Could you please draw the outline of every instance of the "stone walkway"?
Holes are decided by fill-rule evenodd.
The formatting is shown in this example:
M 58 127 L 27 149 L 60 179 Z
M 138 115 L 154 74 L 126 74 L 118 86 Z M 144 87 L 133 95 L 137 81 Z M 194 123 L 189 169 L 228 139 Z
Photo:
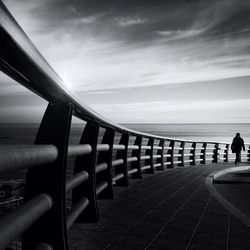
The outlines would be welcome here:
M 232 249 L 250 249 L 250 229 L 235 217 L 227 210 L 210 194 L 205 184 L 205 179 L 207 175 L 215 171 L 234 166 L 229 164 L 212 164 L 204 166 L 193 166 L 182 168 L 169 169 L 164 172 L 158 172 L 154 175 L 144 175 L 142 180 L 131 180 L 129 188 L 115 187 L 115 200 L 100 200 L 99 204 L 101 221 L 97 224 L 75 224 L 70 231 L 70 241 L 71 249 L 77 250 L 114 249 L 122 250 L 139 249 L 169 249 L 173 250 L 186 249 L 209 250 Z

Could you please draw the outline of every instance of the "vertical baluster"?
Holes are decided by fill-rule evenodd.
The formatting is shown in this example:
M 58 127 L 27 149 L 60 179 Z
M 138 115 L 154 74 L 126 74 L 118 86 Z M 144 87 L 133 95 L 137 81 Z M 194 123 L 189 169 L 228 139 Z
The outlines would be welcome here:
M 229 160 L 229 144 L 226 144 L 226 146 L 224 152 L 225 153 L 224 158 L 225 156 L 224 162 L 228 162 Z
M 98 174 L 96 178 L 97 178 L 97 183 L 101 182 L 102 181 L 106 181 L 108 184 L 107 188 L 100 193 L 98 197 L 100 199 L 113 199 L 114 197 L 113 187 L 112 172 L 112 164 L 113 148 L 115 132 L 112 128 L 107 128 L 103 136 L 102 143 L 103 144 L 108 144 L 109 146 L 109 151 L 105 152 L 99 152 L 97 162 L 100 163 L 106 162 L 107 164 L 107 169 L 99 173 Z
M 190 160 L 192 160 L 191 164 L 189 165 L 196 165 L 196 142 L 193 142 L 191 147 L 194 148 L 190 150 L 190 154 L 192 154 Z
M 204 149 L 201 150 L 202 156 L 201 155 L 202 158 L 201 164 L 202 162 L 202 164 L 206 164 L 206 153 L 207 143 L 203 143 L 202 148 Z
M 212 163 L 218 163 L 218 157 L 219 145 L 217 142 L 214 147 L 213 154 L 213 159 Z
M 85 127 L 82 135 L 80 140 L 80 144 L 91 144 L 92 149 L 91 153 L 86 155 L 77 156 L 75 160 L 74 170 L 74 174 L 84 171 L 88 172 L 89 176 L 88 180 L 77 187 L 72 191 L 72 198 L 73 204 L 75 204 L 84 197 L 88 198 L 89 204 L 87 207 L 80 215 L 75 222 L 81 223 L 82 222 L 98 222 L 99 218 L 99 214 L 98 209 L 96 191 L 96 151 L 98 139 L 99 131 L 99 124 L 92 122 L 88 122 Z
M 150 165 L 150 168 L 145 171 L 146 173 L 150 174 L 154 174 L 155 172 L 154 165 L 153 156 L 154 148 L 153 150 L 154 142 L 154 138 L 149 138 L 147 145 L 148 146 L 152 147 L 151 148 L 146 150 L 145 155 L 150 156 L 150 158 L 146 160 L 145 161 L 145 165 Z
M 184 166 L 184 162 L 185 158 L 184 156 L 185 148 L 185 142 L 181 142 L 180 147 L 181 148 L 178 153 L 178 154 L 182 154 L 180 155 L 182 156 L 178 157 L 178 161 L 181 161 L 181 163 L 179 163 L 179 166 Z
M 117 153 L 116 159 L 123 159 L 123 164 L 115 168 L 115 173 L 118 174 L 123 173 L 124 177 L 116 181 L 116 184 L 119 186 L 125 186 L 123 187 L 129 186 L 128 175 L 127 161 L 128 153 L 129 133 L 123 133 L 120 140 L 120 144 L 125 146 L 125 150 L 119 150 Z
M 161 164 L 161 165 L 158 169 L 162 171 L 164 171 L 165 167 L 164 166 L 164 149 L 165 141 L 163 138 L 161 141 L 160 139 L 159 146 L 162 148 L 158 150 L 157 151 L 157 155 L 161 155 L 161 158 L 157 159 L 157 160 L 156 162 Z
M 167 168 L 174 168 L 174 153 L 175 141 L 170 141 L 169 147 L 170 147 L 172 148 L 168 149 L 167 154 L 168 154 L 171 156 L 167 158 L 167 162 L 171 161 L 170 162 L 170 165 L 168 165 L 169 167 Z
M 66 224 L 65 191 L 66 168 L 68 143 L 72 113 L 72 107 L 69 105 L 65 105 L 56 107 L 51 104 L 49 104 L 43 117 L 38 133 L 36 137 L 35 144 L 52 144 L 58 148 L 58 157 L 55 162 L 39 166 L 29 169 L 27 175 L 24 199 L 28 200 L 41 193 L 46 193 L 51 196 L 53 203 L 51 210 L 49 211 L 30 227 L 23 235 L 23 249 L 34 249 L 42 242 L 51 245 L 54 249 L 63 250 L 68 249 L 67 229 Z
M 250 144 L 248 147 L 247 154 L 247 158 L 248 156 L 247 160 L 250 161 Z
M 137 169 L 137 172 L 132 174 L 132 178 L 136 179 L 140 179 L 142 178 L 141 163 L 141 154 L 142 148 L 141 150 L 142 144 L 142 138 L 141 136 L 137 136 L 135 141 L 134 144 L 135 145 L 139 147 L 139 149 L 137 150 L 133 150 L 132 153 L 132 157 L 137 157 L 138 160 L 136 162 L 132 162 L 131 164 L 131 168 L 134 169 L 134 168 Z

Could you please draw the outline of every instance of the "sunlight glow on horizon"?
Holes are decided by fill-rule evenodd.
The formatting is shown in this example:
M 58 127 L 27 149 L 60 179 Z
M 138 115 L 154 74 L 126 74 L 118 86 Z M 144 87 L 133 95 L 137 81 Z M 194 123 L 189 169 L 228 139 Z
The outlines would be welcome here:
M 74 92 L 73 89 L 73 85 L 70 81 L 70 79 L 65 69 L 63 72 L 62 78 L 64 86 L 67 90 Z
M 53 0 L 49 1 L 27 0 L 22 3 L 12 0 L 3 0 L 8 8 L 32 41 L 62 79 L 64 83 L 64 87 L 92 108 L 103 115 L 118 122 L 131 121 L 131 113 L 135 119 L 149 120 L 141 106 L 135 106 L 136 103 L 143 103 L 147 110 L 151 110 L 151 104 L 156 108 L 151 116 L 152 121 L 171 120 L 186 121 L 185 112 L 192 117 L 195 110 L 199 115 L 194 118 L 198 121 L 207 121 L 214 119 L 227 121 L 238 119 L 250 122 L 250 112 L 243 106 L 240 118 L 238 115 L 240 106 L 235 110 L 231 104 L 231 117 L 229 110 L 227 116 L 219 116 L 211 111 L 206 118 L 205 111 L 218 109 L 218 114 L 226 109 L 223 103 L 233 100 L 250 100 L 247 84 L 247 76 L 250 80 L 250 59 L 249 55 L 250 33 L 250 26 L 248 20 L 250 13 L 250 3 L 242 2 L 236 4 L 233 0 L 211 1 L 199 0 L 194 3 L 181 1 L 172 5 L 166 1 L 160 6 L 150 3 L 149 5 L 140 1 L 128 1 L 123 7 L 123 1 L 118 3 L 112 0 L 97 4 L 87 1 L 75 1 L 74 3 L 64 0 L 59 3 Z M 7 97 L 12 96 L 28 95 L 24 89 L 16 88 L 13 84 L 8 87 L 9 80 L 0 76 L 0 94 L 6 97 L 2 102 L 3 110 L 12 104 Z M 210 86 L 210 82 L 218 82 L 218 90 Z M 239 85 L 240 97 L 234 86 Z M 23 98 L 24 108 L 28 105 Z M 220 97 L 216 96 L 216 91 L 220 92 Z M 205 98 L 202 102 L 197 96 Z M 163 92 L 166 98 L 169 102 L 165 102 Z M 228 79 L 228 87 L 224 86 Z M 164 112 L 168 112 L 168 116 L 164 116 Z M 189 97 L 189 103 L 184 103 Z M 161 105 L 156 104 L 156 98 Z M 13 104 L 13 111 L 17 108 Z M 244 119 L 243 110 L 246 114 Z

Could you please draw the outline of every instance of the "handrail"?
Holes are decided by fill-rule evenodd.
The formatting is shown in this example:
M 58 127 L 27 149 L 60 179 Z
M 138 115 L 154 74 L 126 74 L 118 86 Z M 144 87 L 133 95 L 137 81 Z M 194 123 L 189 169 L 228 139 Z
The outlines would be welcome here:
M 96 174 L 97 174 L 107 169 L 107 163 L 101 163 L 97 165 L 96 166 Z
M 107 182 L 104 181 L 102 182 L 101 183 L 97 185 L 96 190 L 97 195 L 98 195 L 106 188 L 107 188 L 108 185 Z
M 129 157 L 128 159 L 127 157 L 127 162 L 133 162 L 138 160 L 138 158 L 136 157 Z
M 122 159 L 119 159 L 112 161 L 112 165 L 113 167 L 116 166 L 123 164 L 124 160 Z
M 70 157 L 82 155 L 91 153 L 92 149 L 91 145 L 87 144 L 82 144 L 78 145 L 69 145 L 68 150 L 68 157 Z
M 120 145 L 114 144 L 113 147 L 114 150 L 125 150 L 125 145 Z
M 72 225 L 83 210 L 88 206 L 89 202 L 90 201 L 86 198 L 83 198 L 75 204 L 71 209 L 67 217 L 67 229 L 69 229 Z
M 13 211 L 6 216 L 0 219 L 0 232 L 1 238 L 0 245 L 0 249 L 5 249 L 8 245 L 8 244 L 22 233 L 39 218 L 47 211 L 52 207 L 52 201 L 50 197 L 46 194 L 41 194 L 30 201 L 24 204 L 16 210 Z
M 58 152 L 56 147 L 52 145 L 0 145 L 0 174 L 5 173 L 9 173 L 18 170 L 25 169 L 31 167 L 40 165 L 52 162 L 56 160 L 58 155 Z
M 98 144 L 97 147 L 97 151 L 100 152 L 104 151 L 108 151 L 110 148 L 108 144 Z
M 85 181 L 87 181 L 89 177 L 88 173 L 85 171 L 81 171 L 83 172 L 80 172 L 70 177 L 66 180 L 66 192 L 68 192 L 72 190 L 76 187 L 78 186 Z
M 128 145 L 128 150 L 138 150 L 140 148 L 136 145 Z
M 124 177 L 124 174 L 122 173 L 120 173 L 118 174 L 113 177 L 113 181 L 115 182 L 120 179 Z

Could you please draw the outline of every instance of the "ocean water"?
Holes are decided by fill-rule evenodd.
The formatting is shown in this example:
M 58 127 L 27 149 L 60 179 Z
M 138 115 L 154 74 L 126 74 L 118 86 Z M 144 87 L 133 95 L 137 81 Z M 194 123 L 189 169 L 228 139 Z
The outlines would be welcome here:
M 241 133 L 242 138 L 244 139 L 246 143 L 250 143 L 250 123 L 222 123 L 218 124 L 212 123 L 214 124 L 208 123 L 210 124 L 124 124 L 129 128 L 141 131 L 166 137 L 180 139 L 196 141 L 222 142 L 231 143 L 233 138 L 237 132 Z
M 237 132 L 240 132 L 242 136 L 246 143 L 250 143 L 250 124 L 246 123 L 239 123 L 241 124 L 233 123 L 227 123 L 223 124 L 123 124 L 123 126 L 139 131 L 162 136 L 172 138 L 196 141 L 223 142 L 231 143 L 233 138 Z M 27 123 L 23 124 L 0 124 L 0 144 L 12 144 L 33 143 L 40 124 L 30 124 Z M 81 132 L 85 125 L 73 124 L 72 125 L 70 143 L 77 143 L 78 139 L 80 138 Z

